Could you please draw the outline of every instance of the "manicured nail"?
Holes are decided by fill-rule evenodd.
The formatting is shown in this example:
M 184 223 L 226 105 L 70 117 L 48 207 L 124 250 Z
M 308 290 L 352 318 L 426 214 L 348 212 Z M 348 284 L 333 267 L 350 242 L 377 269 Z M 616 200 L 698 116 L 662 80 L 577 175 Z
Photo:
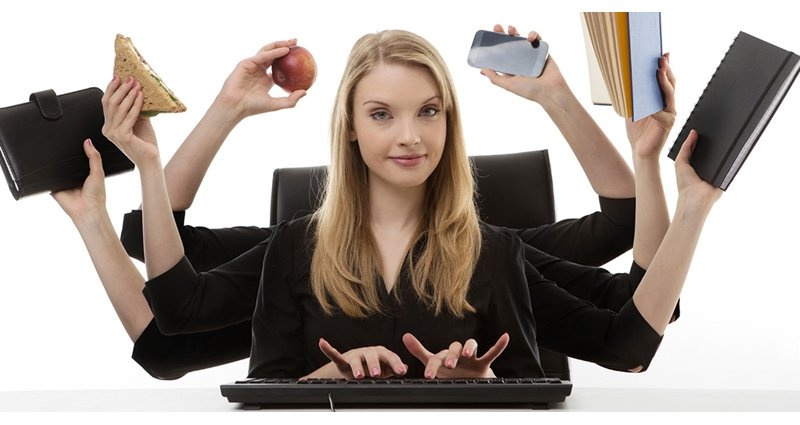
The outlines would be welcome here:
M 380 375 L 380 372 L 378 368 L 373 368 L 371 371 L 373 377 L 376 377 Z
M 471 350 L 467 349 L 465 351 L 464 349 L 463 356 L 467 357 L 470 357 L 471 355 Z

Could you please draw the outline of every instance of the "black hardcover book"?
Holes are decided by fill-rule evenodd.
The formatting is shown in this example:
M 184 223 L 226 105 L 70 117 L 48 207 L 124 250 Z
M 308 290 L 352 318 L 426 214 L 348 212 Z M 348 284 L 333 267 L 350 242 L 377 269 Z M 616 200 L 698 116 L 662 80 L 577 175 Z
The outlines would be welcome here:
M 683 127 L 668 155 L 670 159 L 675 159 L 690 130 L 695 128 L 699 137 L 690 162 L 700 177 L 717 187 L 726 190 L 769 122 L 794 81 L 800 69 L 800 56 L 745 33 L 741 31 L 734 40 Z

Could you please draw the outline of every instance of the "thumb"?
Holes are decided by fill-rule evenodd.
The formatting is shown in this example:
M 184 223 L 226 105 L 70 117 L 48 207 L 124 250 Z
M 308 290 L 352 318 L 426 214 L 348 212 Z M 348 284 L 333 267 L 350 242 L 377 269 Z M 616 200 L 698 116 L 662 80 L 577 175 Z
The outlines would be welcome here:
M 687 137 L 682 145 L 676 158 L 676 161 L 686 162 L 688 163 L 695 148 L 698 138 L 698 134 L 693 128 L 687 136 Z
M 101 155 L 97 149 L 94 146 L 91 140 L 87 138 L 84 142 L 83 146 L 85 153 L 89 160 L 90 171 L 90 175 L 97 175 L 104 176 L 103 165 Z

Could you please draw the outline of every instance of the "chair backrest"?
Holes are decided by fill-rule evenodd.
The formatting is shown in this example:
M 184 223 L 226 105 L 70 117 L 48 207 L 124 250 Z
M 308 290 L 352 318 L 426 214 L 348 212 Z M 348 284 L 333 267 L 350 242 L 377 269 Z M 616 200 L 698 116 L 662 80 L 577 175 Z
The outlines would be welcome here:
M 554 196 L 548 150 L 540 150 L 508 154 L 475 156 L 471 157 L 475 170 L 478 197 L 477 202 L 482 220 L 494 225 L 513 228 L 529 228 L 555 222 Z M 275 170 L 273 176 L 270 219 L 271 225 L 311 213 L 320 201 L 325 182 L 326 166 L 281 168 Z M 547 376 L 570 380 L 568 358 L 562 354 L 541 348 L 540 353 L 542 365 Z

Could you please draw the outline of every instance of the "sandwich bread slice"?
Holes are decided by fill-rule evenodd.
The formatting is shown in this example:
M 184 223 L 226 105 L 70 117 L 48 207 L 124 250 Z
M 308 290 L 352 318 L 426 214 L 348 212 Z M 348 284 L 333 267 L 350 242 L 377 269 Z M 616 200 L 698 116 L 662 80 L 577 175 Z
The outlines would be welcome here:
M 141 113 L 145 116 L 153 116 L 165 112 L 186 112 L 186 107 L 163 82 L 145 60 L 134 46 L 130 38 L 117 34 L 115 42 L 115 55 L 114 74 L 124 81 L 131 76 L 142 85 L 142 89 L 144 96 L 144 102 Z

